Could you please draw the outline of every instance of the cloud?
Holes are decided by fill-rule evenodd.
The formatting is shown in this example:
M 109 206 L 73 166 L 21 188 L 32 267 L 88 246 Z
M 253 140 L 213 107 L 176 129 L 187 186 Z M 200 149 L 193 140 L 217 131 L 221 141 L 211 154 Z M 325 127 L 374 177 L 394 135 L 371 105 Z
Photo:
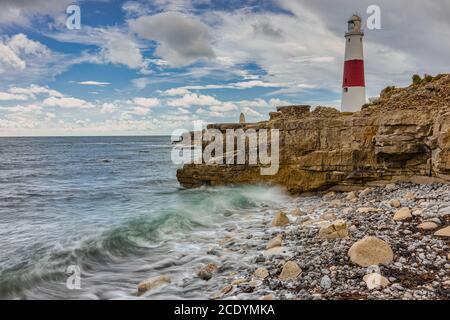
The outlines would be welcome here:
M 121 64 L 133 69 L 145 68 L 146 64 L 140 50 L 140 46 L 133 36 L 127 33 L 123 30 L 117 27 L 94 28 L 96 27 L 83 26 L 83 28 L 76 33 L 67 31 L 63 32 L 46 34 L 48 36 L 61 42 L 75 43 L 87 45 L 94 45 L 100 48 L 100 50 L 95 57 L 90 57 L 91 63 L 104 63 Z
M 117 107 L 112 103 L 103 103 L 101 109 L 101 113 L 112 113 L 116 111 Z
M 140 90 L 145 89 L 150 82 L 150 79 L 142 77 L 143 78 L 138 78 L 134 79 L 131 81 L 134 86 L 138 89 Z
M 82 61 L 82 56 L 75 59 L 69 59 L 68 55 L 54 52 L 43 44 L 37 41 L 29 39 L 25 34 L 20 33 L 12 36 L 0 38 L 0 73 L 3 81 L 17 84 L 28 83 L 38 81 L 43 78 L 47 80 L 64 71 L 69 65 Z
M 70 97 L 61 97 L 63 98 L 55 97 L 50 97 L 46 99 L 42 102 L 43 107 L 44 106 L 52 107 L 71 108 L 82 108 L 80 109 L 94 108 L 93 104 L 87 101 L 81 99 Z
M 200 59 L 206 58 L 207 59 L 214 58 L 215 54 L 210 43 L 211 39 L 208 26 L 197 20 L 177 12 L 165 12 L 150 16 L 143 16 L 129 22 L 130 30 L 134 32 L 142 38 L 157 41 L 158 45 L 155 53 L 172 65 L 177 66 L 181 66 L 188 65 Z
M 40 113 L 42 109 L 42 107 L 34 104 L 29 104 L 31 105 L 23 106 L 20 105 L 16 106 L 4 108 L 10 112 L 17 113 Z
M 1 0 L 2 9 L 0 12 L 0 25 L 9 25 L 30 26 L 31 22 L 37 20 L 35 19 L 41 16 L 47 16 L 53 18 L 65 12 L 66 7 L 74 1 L 70 0 L 38 0 L 28 1 L 6 0 Z
M 190 92 L 190 91 L 185 88 L 173 88 L 166 90 L 163 94 L 167 96 L 180 96 L 191 93 Z
M 8 92 L 15 94 L 25 95 L 32 99 L 36 99 L 38 95 L 45 95 L 55 97 L 63 97 L 64 95 L 56 90 L 51 89 L 47 87 L 31 84 L 30 86 L 26 87 L 12 87 L 8 89 Z
M 106 86 L 112 84 L 108 82 L 89 81 L 81 81 L 83 82 L 79 82 L 77 83 L 81 85 L 85 85 L 102 86 Z
M 36 41 L 31 40 L 26 36 L 22 32 L 11 37 L 7 37 L 2 40 L 0 38 L 0 74 L 9 71 L 17 71 L 24 70 L 27 65 L 26 59 L 46 58 L 50 57 L 51 51 L 44 45 Z
M 36 99 L 38 95 L 44 94 L 48 96 L 63 97 L 61 93 L 55 90 L 49 89 L 50 88 L 34 85 L 25 88 L 17 87 L 13 87 L 9 88 L 6 92 L 0 92 L 0 100 L 6 101 L 9 100 L 21 100 L 23 101 L 31 99 Z
M 139 97 L 135 97 L 137 98 L 133 98 L 131 102 L 132 103 L 141 107 L 150 108 L 158 106 L 160 103 L 159 99 L 155 98 L 149 98 Z
M 29 97 L 25 95 L 19 94 L 14 94 L 7 92 L 0 92 L 0 100 L 28 100 Z
M 189 93 L 180 98 L 174 99 L 169 100 L 167 103 L 168 106 L 177 107 L 184 107 L 186 108 L 192 106 L 206 106 L 221 105 L 221 101 L 220 101 L 215 98 L 211 96 L 192 93 Z

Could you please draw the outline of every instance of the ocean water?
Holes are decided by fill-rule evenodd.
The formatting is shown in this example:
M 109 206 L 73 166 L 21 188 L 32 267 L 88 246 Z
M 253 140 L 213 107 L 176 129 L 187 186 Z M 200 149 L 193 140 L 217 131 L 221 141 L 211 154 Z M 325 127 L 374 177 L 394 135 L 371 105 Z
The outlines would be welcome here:
M 182 190 L 175 178 L 177 166 L 170 161 L 171 144 L 169 137 L 65 137 L 61 138 L 0 138 L 0 299 L 182 299 L 205 298 L 223 285 L 219 280 L 204 281 L 195 277 L 195 272 L 202 264 L 215 261 L 217 257 L 206 254 L 208 248 L 213 247 L 232 230 L 237 230 L 244 225 L 248 228 L 254 226 L 257 233 L 261 212 L 270 208 L 274 210 L 288 203 L 288 196 L 277 188 L 260 186 L 202 188 L 194 190 Z M 167 273 L 173 279 L 170 285 L 140 297 L 136 295 L 137 284 L 148 277 Z M 81 269 L 81 289 L 72 290 L 67 287 L 67 267 L 75 265 Z M 231 253 L 221 264 L 234 268 L 244 268 L 251 262 Z

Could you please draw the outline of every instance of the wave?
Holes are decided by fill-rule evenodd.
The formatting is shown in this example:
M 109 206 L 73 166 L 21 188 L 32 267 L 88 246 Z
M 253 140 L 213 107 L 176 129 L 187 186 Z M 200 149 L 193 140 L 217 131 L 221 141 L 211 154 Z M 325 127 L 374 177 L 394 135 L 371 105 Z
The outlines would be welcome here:
M 164 242 L 173 241 L 192 232 L 200 230 L 215 230 L 230 221 L 230 216 L 242 214 L 251 208 L 259 208 L 276 205 L 285 202 L 288 197 L 280 189 L 260 186 L 248 186 L 246 187 L 211 187 L 194 190 L 182 190 L 173 193 L 170 198 L 174 201 L 165 207 L 128 220 L 121 225 L 106 231 L 98 235 L 92 235 L 88 238 L 74 240 L 70 245 L 56 247 L 41 255 L 35 254 L 32 259 L 0 272 L 0 298 L 20 297 L 28 290 L 38 287 L 47 282 L 61 282 L 66 280 L 65 268 L 69 265 L 79 265 L 84 276 L 88 276 L 97 269 L 140 258 L 153 252 L 156 260 L 165 258 Z

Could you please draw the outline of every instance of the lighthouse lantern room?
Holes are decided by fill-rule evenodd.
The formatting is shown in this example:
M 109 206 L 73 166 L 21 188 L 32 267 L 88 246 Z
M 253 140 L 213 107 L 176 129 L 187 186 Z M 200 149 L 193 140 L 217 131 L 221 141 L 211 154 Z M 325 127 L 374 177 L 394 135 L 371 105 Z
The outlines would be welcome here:
M 363 40 L 364 34 L 361 28 L 361 19 L 356 13 L 348 20 L 348 30 L 345 35 L 346 40 L 344 69 L 343 78 L 343 86 L 341 107 L 341 111 L 346 112 L 352 112 L 359 111 L 366 102 L 365 85 L 363 50 Z

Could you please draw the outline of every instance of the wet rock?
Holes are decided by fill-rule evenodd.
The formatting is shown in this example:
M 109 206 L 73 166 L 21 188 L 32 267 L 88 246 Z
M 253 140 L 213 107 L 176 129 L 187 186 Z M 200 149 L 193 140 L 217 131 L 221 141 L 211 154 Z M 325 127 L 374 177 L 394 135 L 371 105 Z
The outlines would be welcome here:
M 329 212 L 322 214 L 320 217 L 320 219 L 324 220 L 328 220 L 331 221 L 336 220 L 336 216 L 335 214 L 331 212 Z
M 269 275 L 269 273 L 267 269 L 262 267 L 258 268 L 257 268 L 254 273 L 254 276 L 259 279 L 264 279 L 268 277 Z
M 288 225 L 290 223 L 289 219 L 285 213 L 280 211 L 280 212 L 277 213 L 274 218 L 271 225 L 275 227 L 280 227 Z
M 373 236 L 369 236 L 362 239 L 353 244 L 348 251 L 348 255 L 351 261 L 356 264 L 363 267 L 367 267 L 373 265 L 377 265 L 382 264 L 386 265 L 390 264 L 393 260 L 393 252 L 389 244 L 383 240 Z
M 269 241 L 266 246 L 266 249 L 269 249 L 277 247 L 281 247 L 282 245 L 282 235 L 277 235 L 277 236 L 270 240 Z
M 263 254 L 266 256 L 278 255 L 283 253 L 285 252 L 285 248 L 281 246 L 279 247 L 275 247 L 264 251 Z
M 398 208 L 400 208 L 401 204 L 399 200 L 397 199 L 392 199 L 389 203 L 391 207 Z
M 375 213 L 380 211 L 380 209 L 372 207 L 361 207 L 356 210 L 357 213 L 367 214 L 368 213 Z
M 332 284 L 332 282 L 329 276 L 325 275 L 326 276 L 323 276 L 320 282 L 320 286 L 324 289 L 330 289 Z
M 407 200 L 411 200 L 409 201 L 414 200 L 415 200 L 416 197 L 415 196 L 412 192 L 408 192 L 404 195 L 404 199 Z
M 298 208 L 294 208 L 290 213 L 291 215 L 296 216 L 301 216 L 305 215 L 305 212 L 302 211 Z
M 248 281 L 244 278 L 240 278 L 233 280 L 231 284 L 234 285 L 240 285 L 245 283 Z
M 203 267 L 197 272 L 197 276 L 201 279 L 206 281 L 212 278 L 213 273 L 217 272 L 218 268 L 216 264 L 212 263 L 208 263 L 207 265 Z
M 325 239 L 330 239 L 343 238 L 348 236 L 348 232 L 347 225 L 345 221 L 340 219 L 321 227 L 319 231 L 319 237 Z
M 359 195 L 360 197 L 364 197 L 369 195 L 369 194 L 373 192 L 373 189 L 371 188 L 367 188 L 363 190 L 362 190 Z
M 429 222 L 424 222 L 418 225 L 418 229 L 423 230 L 433 230 L 439 227 L 439 225 L 434 222 L 428 221 Z
M 388 286 L 389 286 L 390 282 L 388 279 L 378 273 L 373 272 L 375 273 L 371 273 L 364 276 L 363 279 L 366 284 L 368 289 L 370 290 L 384 288 Z
M 349 201 L 356 199 L 357 199 L 357 196 L 355 192 L 353 191 L 351 192 L 349 192 L 346 197 L 345 199 Z
M 393 219 L 395 221 L 402 221 L 407 220 L 412 218 L 411 211 L 409 208 L 405 207 L 403 208 L 402 208 L 395 213 Z
M 279 276 L 280 280 L 284 281 L 292 279 L 296 279 L 302 272 L 301 268 L 298 265 L 298 264 L 292 261 L 289 261 L 284 264 L 280 275 Z
M 167 284 L 171 282 L 171 280 L 170 276 L 166 275 L 159 275 L 161 276 L 156 276 L 143 281 L 142 282 L 138 284 L 138 295 L 141 295 L 148 291 L 155 289 L 165 284 Z
M 450 238 L 450 226 L 448 226 L 439 230 L 434 233 L 435 236 L 444 237 L 448 238 L 449 236 Z

